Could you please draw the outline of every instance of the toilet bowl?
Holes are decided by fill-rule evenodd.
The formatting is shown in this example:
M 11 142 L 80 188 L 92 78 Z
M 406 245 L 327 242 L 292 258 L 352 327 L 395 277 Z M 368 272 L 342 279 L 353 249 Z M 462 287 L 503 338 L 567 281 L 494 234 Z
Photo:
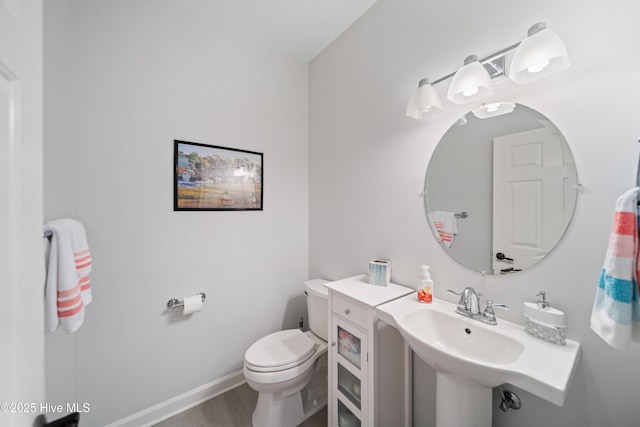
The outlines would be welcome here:
M 305 282 L 305 293 L 307 297 L 310 330 L 306 332 L 296 329 L 292 329 L 275 332 L 262 338 L 256 342 L 246 351 L 243 372 L 248 385 L 258 392 L 258 401 L 252 416 L 253 427 L 295 427 L 324 407 L 327 402 L 327 343 L 328 325 L 327 301 L 328 293 L 324 280 L 315 279 Z

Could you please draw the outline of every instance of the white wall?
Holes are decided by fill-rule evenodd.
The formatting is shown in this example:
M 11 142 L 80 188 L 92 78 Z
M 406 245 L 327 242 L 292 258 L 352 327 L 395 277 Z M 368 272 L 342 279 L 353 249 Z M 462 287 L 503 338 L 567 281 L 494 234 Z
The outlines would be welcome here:
M 488 298 L 511 305 L 511 311 L 498 313 L 498 317 L 522 323 L 522 302 L 533 299 L 538 289 L 545 289 L 552 305 L 566 312 L 569 338 L 582 342 L 582 357 L 565 404 L 562 409 L 509 385 L 523 400 L 523 409 L 505 414 L 494 408 L 494 426 L 572 425 L 626 427 L 637 424 L 640 414 L 637 396 L 639 350 L 615 351 L 589 330 L 590 313 L 612 223 L 615 198 L 635 184 L 640 130 L 640 88 L 637 84 L 640 60 L 636 45 L 640 32 L 637 20 L 640 4 L 630 0 L 603 2 L 552 1 L 518 2 L 503 0 L 482 3 L 462 0 L 433 2 L 405 0 L 380 0 L 370 11 L 310 64 L 310 275 L 335 279 L 366 271 L 368 260 L 381 257 L 393 260 L 392 281 L 410 286 L 418 279 L 420 264 L 431 264 L 436 296 L 454 301 L 444 290 L 471 285 L 481 289 Z M 458 266 L 439 248 L 428 227 L 420 195 L 428 162 L 437 142 L 456 119 L 478 104 L 457 107 L 448 103 L 446 111 L 431 119 L 418 122 L 404 115 L 408 99 L 421 77 L 439 78 L 458 68 L 469 53 L 485 56 L 522 39 L 530 25 L 543 20 L 567 42 L 574 66 L 561 74 L 521 87 L 507 81 L 497 86 L 494 98 L 512 100 L 534 108 L 552 120 L 563 133 L 575 156 L 581 188 L 576 212 L 564 239 L 547 259 L 520 275 L 487 278 L 483 285 L 480 275 Z M 434 425 L 433 372 L 418 359 L 416 368 L 415 425 Z M 443 95 L 446 90 L 446 82 L 438 87 Z
M 57 62 L 54 54 L 48 56 L 49 71 L 62 78 L 62 85 L 71 85 L 71 91 L 50 89 L 47 110 L 51 133 L 46 140 L 47 219 L 70 215 L 85 223 L 93 256 L 92 282 L 94 301 L 87 309 L 85 323 L 74 336 L 66 353 L 72 360 L 73 387 L 64 384 L 55 373 L 49 372 L 49 398 L 64 403 L 71 392 L 77 401 L 90 403 L 91 411 L 82 415 L 85 425 L 105 425 L 241 369 L 245 350 L 259 337 L 284 327 L 297 327 L 298 317 L 306 313 L 302 282 L 308 278 L 308 65 L 211 27 L 194 16 L 188 16 L 158 0 L 117 1 L 83 0 L 71 2 L 71 10 L 65 15 L 69 2 L 60 2 L 50 18 L 57 21 L 50 32 L 61 31 L 70 15 L 72 34 L 57 34 L 54 46 L 71 39 L 71 53 L 61 50 L 66 62 Z M 173 212 L 173 139 L 225 146 L 264 153 L 264 210 L 239 212 Z M 188 318 L 165 309 L 171 297 L 181 298 L 201 291 L 207 294 L 204 310 Z M 66 369 L 70 362 L 64 359 L 64 332 L 57 331 L 48 341 L 48 350 Z M 59 128 L 50 123 L 58 117 L 65 122 Z
M 45 137 L 44 152 L 44 223 L 57 218 L 74 217 L 74 184 L 72 126 L 72 95 L 73 91 L 72 78 L 73 68 L 72 41 L 71 0 L 44 1 L 44 133 Z M 49 401 L 63 403 L 76 401 L 75 384 L 75 335 L 58 332 L 45 335 L 46 353 L 46 393 Z M 49 420 L 58 418 L 52 415 Z

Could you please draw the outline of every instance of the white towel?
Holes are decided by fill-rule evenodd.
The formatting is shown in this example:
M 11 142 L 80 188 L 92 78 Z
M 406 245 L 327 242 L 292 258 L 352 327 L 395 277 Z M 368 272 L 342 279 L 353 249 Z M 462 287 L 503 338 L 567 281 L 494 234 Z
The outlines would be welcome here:
M 614 225 L 610 238 L 603 268 L 600 277 L 591 317 L 591 327 L 605 342 L 616 348 L 626 348 L 632 343 L 640 343 L 640 301 L 638 283 L 639 271 L 638 273 L 640 251 L 638 229 L 638 202 L 640 194 L 640 188 L 636 187 L 628 191 L 618 198 L 616 202 Z
M 91 271 L 92 260 L 86 237 L 84 226 L 80 222 L 70 219 L 60 219 L 49 223 L 43 228 L 52 232 L 50 245 L 47 256 L 47 276 L 45 286 L 45 332 L 53 332 L 60 326 L 69 333 L 75 332 L 83 323 L 85 314 L 84 307 L 92 301 L 91 289 L 89 275 Z
M 453 236 L 458 233 L 457 224 L 457 219 L 454 212 L 438 211 L 433 211 L 427 214 L 429 221 L 434 233 L 440 242 L 448 247 L 451 247 L 453 240 Z

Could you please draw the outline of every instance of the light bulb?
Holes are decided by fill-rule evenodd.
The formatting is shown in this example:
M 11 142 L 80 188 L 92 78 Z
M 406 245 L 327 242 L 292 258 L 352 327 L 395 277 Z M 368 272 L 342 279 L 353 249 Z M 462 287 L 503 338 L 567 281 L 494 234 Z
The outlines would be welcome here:
M 549 65 L 549 60 L 545 60 L 545 61 L 533 65 L 527 68 L 527 70 L 531 73 L 537 73 L 541 71 Z
M 476 86 L 474 86 L 463 90 L 463 96 L 468 97 L 468 96 L 472 96 L 478 93 L 479 91 L 478 87 Z
M 494 117 L 512 112 L 515 108 L 516 104 L 512 102 L 496 102 L 488 104 L 483 104 L 479 107 L 471 111 L 477 118 L 484 119 Z

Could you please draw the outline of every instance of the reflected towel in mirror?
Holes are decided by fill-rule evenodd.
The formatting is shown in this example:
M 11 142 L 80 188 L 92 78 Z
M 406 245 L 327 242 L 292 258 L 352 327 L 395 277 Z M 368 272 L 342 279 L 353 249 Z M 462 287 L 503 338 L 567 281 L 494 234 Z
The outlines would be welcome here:
M 457 219 L 455 216 L 455 212 L 441 211 L 432 211 L 427 214 L 428 216 L 429 222 L 432 229 L 439 242 L 451 248 L 453 241 L 453 236 L 458 233 L 457 226 Z

